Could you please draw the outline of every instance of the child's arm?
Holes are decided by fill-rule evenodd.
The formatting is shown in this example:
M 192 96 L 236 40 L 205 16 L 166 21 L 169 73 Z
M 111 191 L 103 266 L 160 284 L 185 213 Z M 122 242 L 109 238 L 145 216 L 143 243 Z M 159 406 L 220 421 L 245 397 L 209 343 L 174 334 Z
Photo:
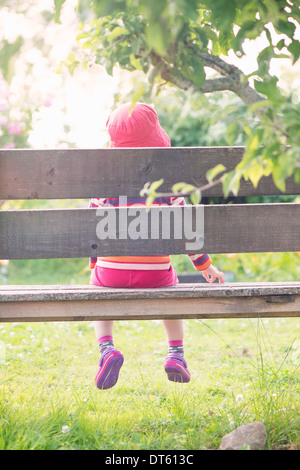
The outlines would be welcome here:
M 219 283 L 224 283 L 225 281 L 225 277 L 224 273 L 220 271 L 211 264 L 207 269 L 201 271 L 206 280 L 211 283 L 215 281 L 217 279 L 219 279 Z

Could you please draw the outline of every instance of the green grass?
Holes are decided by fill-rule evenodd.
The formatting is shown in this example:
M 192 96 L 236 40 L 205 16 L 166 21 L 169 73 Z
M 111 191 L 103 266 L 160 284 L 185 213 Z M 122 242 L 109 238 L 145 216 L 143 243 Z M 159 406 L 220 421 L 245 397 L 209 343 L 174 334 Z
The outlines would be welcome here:
M 98 391 L 93 383 L 99 355 L 92 325 L 88 322 L 20 323 L 0 325 L 0 337 L 2 348 L 0 356 L 0 449 L 76 449 L 177 450 L 218 449 L 223 435 L 240 425 L 255 421 L 263 421 L 268 429 L 268 449 L 300 448 L 299 387 L 299 319 L 229 320 L 185 321 L 185 354 L 192 376 L 190 384 L 173 384 L 166 379 L 163 364 L 167 349 L 164 331 L 160 321 L 129 321 L 117 322 L 115 328 L 115 341 L 126 357 L 117 385 L 110 390 Z

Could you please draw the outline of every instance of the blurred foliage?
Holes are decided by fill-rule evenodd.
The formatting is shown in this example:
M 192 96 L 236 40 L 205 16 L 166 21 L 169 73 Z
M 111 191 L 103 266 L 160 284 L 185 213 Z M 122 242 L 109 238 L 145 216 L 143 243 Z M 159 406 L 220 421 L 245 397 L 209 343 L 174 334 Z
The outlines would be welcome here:
M 247 135 L 243 126 L 254 128 L 257 123 L 255 115 L 248 115 L 246 105 L 236 96 L 229 92 L 217 92 L 207 95 L 190 91 L 183 91 L 174 86 L 165 85 L 158 88 L 155 94 L 146 95 L 144 101 L 153 105 L 159 117 L 160 123 L 171 139 L 171 145 L 176 147 L 211 146 L 224 146 L 231 145 L 232 141 L 231 128 L 235 128 L 234 144 L 240 146 L 246 145 Z M 122 89 L 114 95 L 114 106 L 132 101 L 136 90 L 146 87 L 147 81 L 142 73 L 132 74 L 129 92 Z
M 300 252 L 292 253 L 255 253 L 231 254 L 213 255 L 214 262 L 218 265 L 221 270 L 234 272 L 234 280 L 242 282 L 266 282 L 299 281 L 300 277 Z
M 218 254 L 212 255 L 213 264 L 225 273 L 225 282 L 230 282 L 226 277 L 226 273 L 232 273 L 235 282 L 284 282 L 299 281 L 300 275 L 300 252 L 291 252 L 287 253 L 248 253 L 226 254 Z M 187 257 L 182 255 L 172 255 L 172 264 L 178 273 L 195 273 L 195 270 Z
M 57 91 L 53 85 L 57 77 L 53 71 L 57 64 L 55 49 L 60 46 L 60 31 L 68 33 L 70 26 L 62 28 L 54 22 L 56 13 L 52 2 L 37 2 L 33 0 L 0 0 L 0 148 L 27 148 L 29 144 L 29 138 L 34 125 L 47 114 L 47 109 L 58 103 L 57 97 L 62 93 L 59 87 L 64 85 L 64 78 L 60 77 Z M 57 137 L 57 146 L 69 147 L 74 145 L 69 138 L 70 127 L 65 123 L 61 139 Z M 59 104 L 61 115 L 65 112 L 62 99 Z M 76 24 L 71 26 L 72 33 Z
M 28 147 L 28 136 L 31 129 L 32 118 L 35 108 L 33 104 L 29 102 L 25 102 L 14 103 L 12 106 L 10 92 L 8 84 L 0 72 L 0 144 L 0 148 L 24 148 Z
M 16 40 L 12 42 L 10 42 L 4 39 L 0 42 L 0 70 L 2 70 L 3 78 L 9 83 L 14 73 L 14 63 L 17 57 L 20 53 L 24 40 L 21 36 L 18 36 Z
M 80 259 L 53 259 L 31 260 L 14 260 L 9 262 L 9 264 L 1 266 L 1 260 L 0 263 L 0 283 L 6 283 L 14 285 L 23 284 L 38 285 L 65 284 L 69 285 L 74 284 L 89 284 L 90 270 L 89 265 L 87 260 L 83 258 Z
M 247 117 L 255 113 L 257 117 L 257 124 L 254 128 L 245 124 L 243 130 L 247 135 L 245 156 L 235 170 L 223 175 L 223 194 L 238 193 L 241 176 L 248 179 L 256 186 L 262 176 L 272 174 L 275 184 L 284 192 L 286 178 L 292 175 L 300 183 L 300 145 L 299 141 L 300 121 L 299 92 L 286 93 L 278 87 L 278 77 L 270 73 L 271 59 L 289 58 L 294 65 L 300 57 L 300 44 L 295 34 L 300 18 L 300 2 L 283 0 L 253 1 L 243 0 L 191 0 L 150 2 L 146 0 L 80 0 L 77 5 L 82 21 L 77 39 L 86 55 L 83 60 L 72 55 L 64 62 L 72 74 L 80 62 L 85 65 L 93 61 L 105 67 L 108 74 L 112 74 L 115 66 L 131 71 L 139 70 L 147 74 L 149 84 L 136 90 L 132 98 L 133 102 L 140 100 L 167 81 L 185 90 L 208 92 L 229 89 L 238 95 L 247 105 Z M 252 40 L 263 36 L 268 43 L 257 57 L 257 69 L 247 77 L 229 62 L 219 56 L 227 56 L 231 49 L 239 58 L 244 56 L 243 44 L 246 39 Z M 227 137 L 231 145 L 236 145 L 240 132 L 240 125 L 236 122 L 228 124 Z M 212 68 L 220 74 L 216 80 L 207 78 L 206 67 Z M 250 77 L 254 82 L 254 88 L 248 84 Z M 60 0 L 58 11 L 63 6 Z

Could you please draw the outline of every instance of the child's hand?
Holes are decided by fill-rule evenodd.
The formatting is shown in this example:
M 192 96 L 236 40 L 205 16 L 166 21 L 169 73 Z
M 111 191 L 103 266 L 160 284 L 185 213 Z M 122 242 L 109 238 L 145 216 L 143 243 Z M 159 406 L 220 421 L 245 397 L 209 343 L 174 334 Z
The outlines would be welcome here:
M 219 283 L 224 283 L 225 281 L 225 277 L 224 273 L 215 268 L 213 265 L 210 265 L 207 269 L 203 270 L 202 273 L 206 280 L 211 283 L 217 279 L 219 279 Z

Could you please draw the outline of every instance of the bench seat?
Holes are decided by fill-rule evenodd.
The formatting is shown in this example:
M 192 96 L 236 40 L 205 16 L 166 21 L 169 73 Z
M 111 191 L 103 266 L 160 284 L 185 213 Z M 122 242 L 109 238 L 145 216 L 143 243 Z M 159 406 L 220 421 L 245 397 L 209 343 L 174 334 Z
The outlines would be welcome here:
M 146 289 L 105 288 L 87 285 L 13 285 L 0 287 L 0 322 L 71 321 L 114 320 L 163 319 L 181 318 L 186 319 L 240 318 L 293 317 L 300 316 L 300 282 L 288 282 L 250 283 L 202 284 L 181 284 L 164 288 Z

